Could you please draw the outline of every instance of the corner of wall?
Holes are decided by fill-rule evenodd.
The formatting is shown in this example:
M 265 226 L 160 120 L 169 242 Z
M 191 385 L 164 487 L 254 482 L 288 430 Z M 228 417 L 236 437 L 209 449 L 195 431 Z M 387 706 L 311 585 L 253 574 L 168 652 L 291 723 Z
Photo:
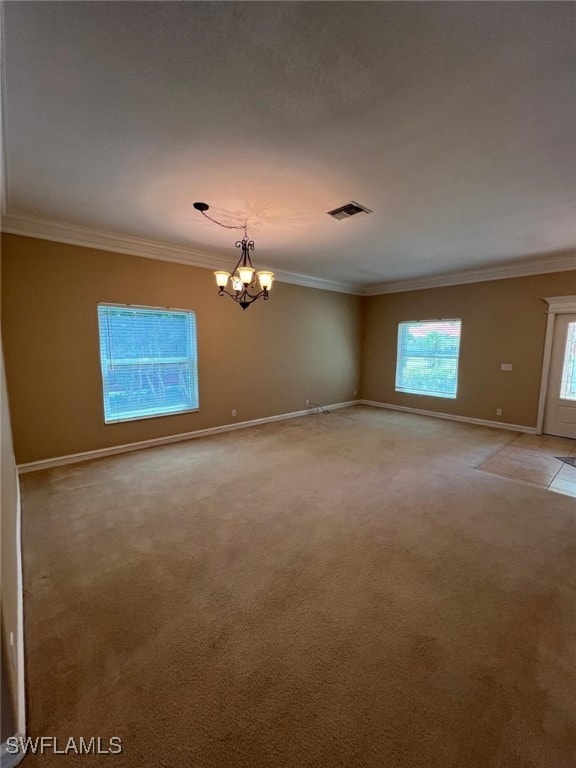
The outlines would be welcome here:
M 2 620 L 6 653 L 7 675 L 16 731 L 20 735 L 24 735 L 26 728 L 24 662 L 23 586 L 22 573 L 21 530 L 21 514 L 20 491 L 17 470 L 14 456 L 3 361 L 3 357 L 0 348 L 1 408 L 1 423 L 0 427 L 1 449 L 1 483 L 0 508 L 2 532 L 1 567 L 2 595 Z M 3 757 L 2 766 L 6 763 Z

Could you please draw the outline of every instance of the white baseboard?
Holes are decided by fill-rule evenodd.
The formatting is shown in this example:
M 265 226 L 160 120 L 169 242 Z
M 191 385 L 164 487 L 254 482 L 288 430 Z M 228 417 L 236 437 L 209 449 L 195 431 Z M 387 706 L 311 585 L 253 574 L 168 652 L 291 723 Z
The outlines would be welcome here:
M 134 451 L 247 428 L 273 422 L 287 420 L 311 414 L 316 410 L 312 407 L 304 410 L 235 423 L 158 438 L 41 460 L 18 465 L 19 474 L 57 467 Z M 357 405 L 364 405 L 412 413 L 513 431 L 536 434 L 538 428 L 504 423 L 425 410 L 368 400 L 354 400 L 339 403 L 320 406 L 329 411 Z
M 311 407 L 305 410 L 287 413 L 241 422 L 203 429 L 185 433 L 100 449 L 25 463 L 18 465 L 18 472 L 22 474 L 110 456 L 193 439 L 251 427 L 267 423 L 286 420 L 312 414 L 316 408 Z M 322 406 L 326 410 L 334 410 L 355 405 L 361 402 L 355 400 Z
M 537 428 L 514 424 L 505 423 L 444 413 L 385 403 L 368 400 L 358 400 L 357 403 L 359 404 L 400 411 L 467 423 L 494 428 L 502 429 L 532 434 L 538 434 Z

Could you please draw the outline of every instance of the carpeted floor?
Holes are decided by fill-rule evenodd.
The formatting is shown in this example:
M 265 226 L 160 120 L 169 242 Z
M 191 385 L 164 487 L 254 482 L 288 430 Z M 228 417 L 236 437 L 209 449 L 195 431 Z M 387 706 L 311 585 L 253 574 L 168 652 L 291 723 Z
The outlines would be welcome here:
M 122 756 L 28 756 L 24 766 L 79 766 L 201 768 L 568 768 L 576 764 L 575 629 L 576 500 L 473 469 L 517 435 L 512 433 L 367 407 L 357 407 L 23 476 L 26 650 L 29 734 L 123 739 Z

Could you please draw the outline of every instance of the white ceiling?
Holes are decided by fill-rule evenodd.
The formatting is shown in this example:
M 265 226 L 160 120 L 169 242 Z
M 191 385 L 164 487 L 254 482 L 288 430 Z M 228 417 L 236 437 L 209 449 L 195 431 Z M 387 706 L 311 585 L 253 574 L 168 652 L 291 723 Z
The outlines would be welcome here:
M 61 221 L 186 248 L 234 263 L 236 234 L 207 223 L 192 207 L 197 199 L 211 204 L 211 213 L 228 221 L 248 221 L 256 265 L 316 276 L 354 286 L 366 286 L 572 255 L 576 245 L 576 5 L 565 2 L 426 2 L 4 2 L 4 140 L 8 212 Z M 342 221 L 333 220 L 325 212 L 352 199 L 375 211 Z

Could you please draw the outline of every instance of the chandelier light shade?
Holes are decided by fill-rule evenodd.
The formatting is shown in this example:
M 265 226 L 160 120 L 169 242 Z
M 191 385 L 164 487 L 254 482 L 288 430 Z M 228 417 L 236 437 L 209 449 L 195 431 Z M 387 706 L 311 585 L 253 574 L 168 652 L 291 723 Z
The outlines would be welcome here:
M 274 278 L 274 274 L 269 271 L 260 271 L 257 273 L 260 284 L 262 290 L 268 290 L 271 288 Z
M 219 296 L 227 295 L 239 304 L 244 310 L 260 297 L 267 301 L 274 278 L 274 273 L 266 270 L 256 272 L 250 257 L 250 251 L 254 251 L 254 242 L 247 237 L 247 225 L 233 226 L 222 224 L 206 214 L 209 207 L 206 203 L 196 202 L 193 207 L 201 212 L 203 216 L 219 226 L 230 229 L 244 229 L 244 237 L 235 243 L 236 247 L 241 249 L 241 255 L 232 273 L 220 270 L 214 272 Z M 230 280 L 231 286 L 231 291 L 226 289 Z M 258 291 L 257 281 L 260 288 Z
M 230 273 L 223 271 L 215 271 L 214 274 L 216 278 L 216 282 L 218 287 L 222 288 L 226 287 L 228 280 L 230 277 Z

